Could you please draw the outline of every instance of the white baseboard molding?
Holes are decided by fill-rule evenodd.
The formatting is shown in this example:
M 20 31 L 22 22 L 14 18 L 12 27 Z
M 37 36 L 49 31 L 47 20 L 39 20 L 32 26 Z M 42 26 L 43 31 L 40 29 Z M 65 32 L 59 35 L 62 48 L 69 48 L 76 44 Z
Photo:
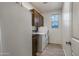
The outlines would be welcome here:
M 0 56 L 9 56 L 9 53 L 0 53 Z
M 62 45 L 63 44 L 57 43 L 47 43 L 50 44 L 58 44 Z

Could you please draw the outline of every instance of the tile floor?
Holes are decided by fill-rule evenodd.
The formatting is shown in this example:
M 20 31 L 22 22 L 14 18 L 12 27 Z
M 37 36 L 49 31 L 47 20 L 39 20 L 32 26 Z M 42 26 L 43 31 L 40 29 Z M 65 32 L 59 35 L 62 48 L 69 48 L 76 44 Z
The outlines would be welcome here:
M 65 56 L 64 53 L 63 48 L 62 50 L 62 45 L 56 44 L 48 44 L 48 45 L 45 50 L 41 53 L 36 54 L 39 56 Z

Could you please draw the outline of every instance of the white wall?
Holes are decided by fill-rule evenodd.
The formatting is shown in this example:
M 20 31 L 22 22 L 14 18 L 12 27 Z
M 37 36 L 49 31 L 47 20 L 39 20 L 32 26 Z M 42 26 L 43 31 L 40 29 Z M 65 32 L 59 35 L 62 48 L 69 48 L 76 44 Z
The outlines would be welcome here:
M 62 13 L 62 32 L 63 44 L 63 48 L 66 56 L 67 55 L 71 55 L 71 49 L 70 45 L 67 45 L 66 42 L 70 42 L 71 38 L 71 24 L 72 20 L 71 22 L 71 17 L 72 11 L 71 10 L 72 6 L 71 8 L 71 3 L 69 2 L 67 2 L 63 4 Z
M 19 5 L 15 3 L 10 3 L 12 2 L 8 3 L 0 3 L 0 16 L 1 26 L 1 30 L 2 34 L 1 32 L 2 38 L 1 37 L 3 49 L 2 53 L 3 51 L 3 55 L 9 55 L 16 56 L 17 55 L 18 56 L 19 55 L 23 56 L 21 55 L 26 56 L 31 56 L 32 54 L 32 28 L 31 15 L 30 10 L 29 12 L 26 8 L 22 7 Z
M 62 44 L 61 31 L 61 19 L 62 21 L 61 16 L 61 10 L 56 10 L 51 12 L 45 13 L 43 14 L 44 18 L 44 25 L 47 26 L 47 27 L 49 31 L 49 43 L 51 43 Z M 58 14 L 60 16 L 59 19 L 59 28 L 57 29 L 52 29 L 51 26 L 51 18 L 50 17 L 54 14 Z

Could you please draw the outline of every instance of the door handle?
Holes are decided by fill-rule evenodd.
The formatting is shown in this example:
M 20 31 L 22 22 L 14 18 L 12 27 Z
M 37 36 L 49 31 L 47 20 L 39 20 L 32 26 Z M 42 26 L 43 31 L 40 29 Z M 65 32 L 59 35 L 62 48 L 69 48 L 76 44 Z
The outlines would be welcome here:
M 65 43 L 71 46 L 71 42 L 67 42 Z

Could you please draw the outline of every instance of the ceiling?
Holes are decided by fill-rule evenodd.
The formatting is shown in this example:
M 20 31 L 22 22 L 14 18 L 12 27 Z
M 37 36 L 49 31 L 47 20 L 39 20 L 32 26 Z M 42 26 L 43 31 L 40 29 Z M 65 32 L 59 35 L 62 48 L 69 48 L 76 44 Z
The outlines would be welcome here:
M 46 2 L 48 3 L 44 2 L 31 2 L 31 4 L 41 12 L 43 13 L 48 12 L 55 10 L 61 10 L 62 6 L 63 3 L 61 2 Z

